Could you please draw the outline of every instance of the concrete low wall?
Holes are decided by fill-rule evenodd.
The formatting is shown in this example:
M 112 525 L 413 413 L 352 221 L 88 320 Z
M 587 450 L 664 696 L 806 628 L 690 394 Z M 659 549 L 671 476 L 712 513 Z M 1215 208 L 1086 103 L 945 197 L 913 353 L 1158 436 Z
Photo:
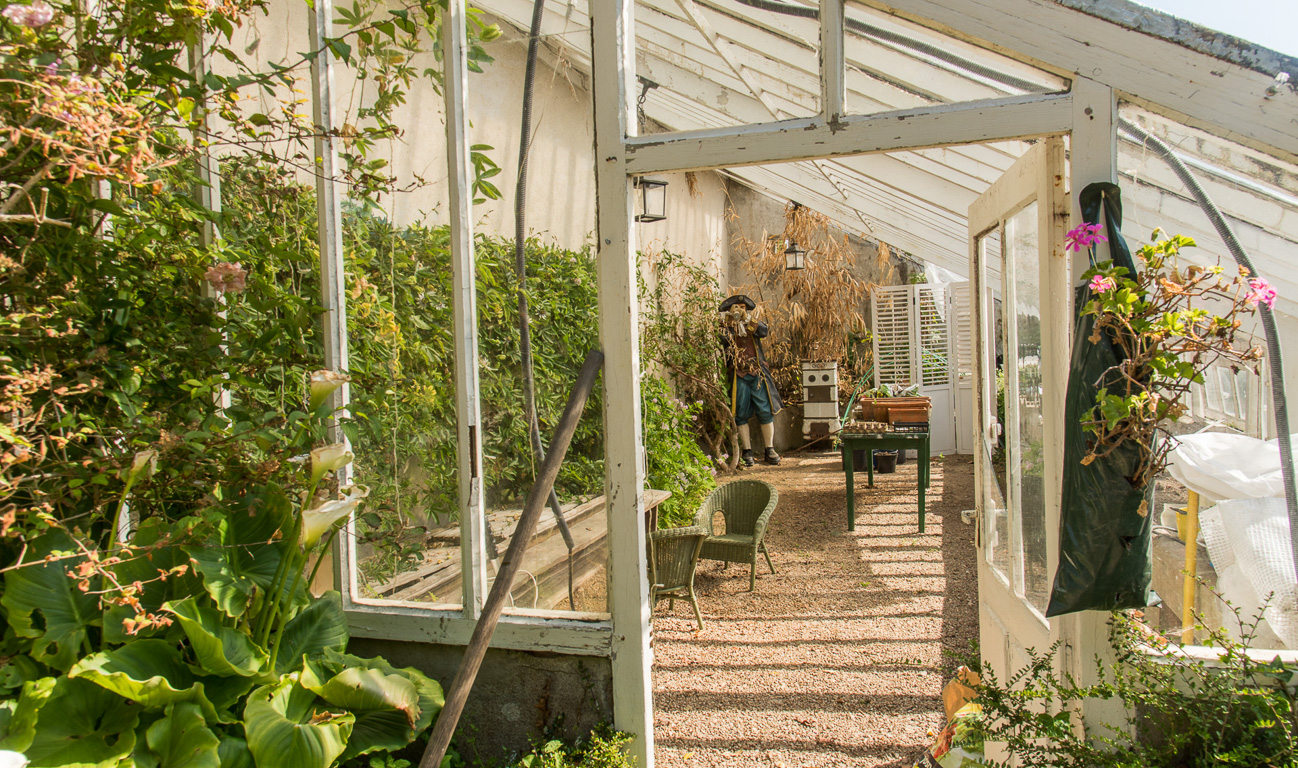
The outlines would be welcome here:
M 588 734 L 599 723 L 612 721 L 612 676 L 610 659 L 602 658 L 492 649 L 486 654 L 452 744 L 470 766 L 490 768 L 506 764 L 506 759 L 523 750 L 544 730 L 557 724 L 559 736 L 569 739 Z M 464 650 L 461 646 L 437 645 L 400 640 L 351 639 L 349 651 L 362 656 L 381 656 L 398 667 L 415 667 L 449 689 Z

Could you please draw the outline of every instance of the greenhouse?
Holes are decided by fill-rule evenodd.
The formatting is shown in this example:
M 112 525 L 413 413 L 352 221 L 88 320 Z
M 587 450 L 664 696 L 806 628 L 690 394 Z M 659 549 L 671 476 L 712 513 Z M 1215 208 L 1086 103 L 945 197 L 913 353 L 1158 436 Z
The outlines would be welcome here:
M 642 766 L 1289 765 L 1298 759 L 1298 506 L 1286 398 L 1298 385 L 1298 59 L 1124 0 L 9 0 L 0 11 L 5 124 L 0 222 L 0 617 L 0 766 Z

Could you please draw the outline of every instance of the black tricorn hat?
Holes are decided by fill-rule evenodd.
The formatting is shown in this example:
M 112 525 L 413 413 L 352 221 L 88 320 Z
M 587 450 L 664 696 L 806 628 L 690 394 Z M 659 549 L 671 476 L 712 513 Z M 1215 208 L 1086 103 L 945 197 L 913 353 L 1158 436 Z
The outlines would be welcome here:
M 756 309 L 756 303 L 750 298 L 743 294 L 737 294 L 724 300 L 718 308 L 718 312 L 726 312 L 733 306 L 742 302 L 749 311 Z

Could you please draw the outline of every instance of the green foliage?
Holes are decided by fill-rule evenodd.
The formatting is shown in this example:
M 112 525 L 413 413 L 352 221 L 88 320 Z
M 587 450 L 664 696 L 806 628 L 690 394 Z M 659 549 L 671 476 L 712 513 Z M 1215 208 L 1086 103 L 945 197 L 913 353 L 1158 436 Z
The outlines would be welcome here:
M 624 751 L 624 746 L 633 738 L 628 734 L 615 731 L 602 725 L 592 732 L 589 736 L 574 743 L 569 743 L 556 739 L 547 740 L 537 743 L 531 752 L 509 766 L 509 768 L 631 768 L 634 764 Z
M 725 377 L 725 363 L 719 341 L 722 330 L 717 308 L 725 297 L 716 276 L 678 255 L 663 251 L 648 259 L 654 279 L 640 283 L 642 355 L 670 377 L 681 400 L 700 404 L 700 416 L 694 422 L 693 435 L 720 464 L 730 458 L 729 468 L 733 470 L 739 462 L 738 438 Z
M 1221 267 L 1180 266 L 1180 250 L 1196 246 L 1192 239 L 1178 234 L 1163 238 L 1157 229 L 1136 255 L 1143 265 L 1134 276 L 1109 261 L 1086 272 L 1091 293 L 1081 312 L 1097 317 L 1089 340 L 1095 344 L 1106 338 L 1120 350 L 1123 363 L 1105 372 L 1099 382 L 1095 406 L 1083 417 L 1082 426 L 1094 437 L 1082 462 L 1088 464 L 1129 442 L 1141 447 L 1141 462 L 1130 482 L 1140 488 L 1163 469 L 1176 440 L 1157 439 L 1160 435 L 1170 437 L 1162 425 L 1185 414 L 1192 386 L 1203 381 L 1203 371 L 1222 362 L 1234 368 L 1254 367 L 1263 354 L 1260 347 L 1248 347 L 1236 341 L 1242 317 L 1254 311 L 1259 301 L 1274 302 L 1274 291 L 1263 281 L 1251 280 L 1245 268 L 1234 278 L 1225 278 Z
M 702 411 L 702 403 L 685 403 L 672 396 L 666 382 L 651 376 L 642 378 L 642 392 L 644 433 L 643 437 L 647 463 L 647 485 L 652 488 L 673 490 L 673 495 L 659 507 L 659 526 L 665 528 L 691 525 L 695 514 L 716 484 L 710 463 L 696 442 L 689 438 L 696 430 Z
M 1100 680 L 1092 685 L 1081 685 L 1056 673 L 1058 645 L 1044 653 L 1029 652 L 1030 663 L 1001 684 L 984 665 L 978 693 L 988 741 L 1005 742 L 1013 765 L 1136 768 L 1204 768 L 1227 765 L 1261 768 L 1298 765 L 1298 717 L 1295 670 L 1277 660 L 1262 663 L 1249 655 L 1247 645 L 1214 633 L 1211 644 L 1219 659 L 1207 662 L 1181 653 L 1143 624 L 1139 617 L 1116 612 L 1112 617 L 1110 639 L 1117 653 L 1117 662 L 1107 670 L 1097 659 Z M 1129 720 L 1115 727 L 1090 724 L 1083 732 L 1074 713 L 1085 701 L 1117 701 L 1129 714 Z

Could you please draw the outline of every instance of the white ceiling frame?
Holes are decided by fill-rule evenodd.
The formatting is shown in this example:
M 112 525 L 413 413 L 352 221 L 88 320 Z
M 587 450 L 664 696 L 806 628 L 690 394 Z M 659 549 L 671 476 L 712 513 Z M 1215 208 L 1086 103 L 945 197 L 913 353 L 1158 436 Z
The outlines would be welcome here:
M 1010 57 L 1069 78 L 1079 72 L 1153 111 L 1291 162 L 1298 161 L 1298 95 L 1287 89 L 1269 100 L 1265 92 L 1273 83 L 1272 75 L 1251 70 L 1222 57 L 1202 53 L 1184 44 L 1157 36 L 1157 30 L 1137 31 L 1057 3 L 992 0 L 977 3 L 942 0 L 852 0 L 885 13 L 893 14 L 952 37 L 983 46 Z M 1118 0 L 1095 0 L 1095 5 L 1119 11 L 1137 6 Z
M 1001 141 L 1068 132 L 1071 127 L 1071 94 L 1033 94 L 985 101 L 942 105 L 863 116 L 849 116 L 831 127 L 818 118 L 726 129 L 710 129 L 634 138 L 628 141 L 628 170 L 633 173 L 701 170 L 960 144 Z

